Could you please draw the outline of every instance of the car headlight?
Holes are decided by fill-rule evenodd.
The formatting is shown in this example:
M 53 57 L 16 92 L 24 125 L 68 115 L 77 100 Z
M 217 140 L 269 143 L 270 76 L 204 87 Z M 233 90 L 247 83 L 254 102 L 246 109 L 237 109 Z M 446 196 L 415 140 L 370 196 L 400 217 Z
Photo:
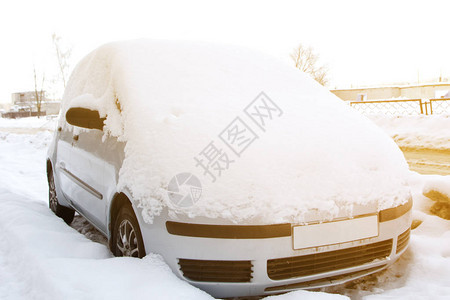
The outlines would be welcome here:
M 379 222 L 384 222 L 392 220 L 398 218 L 406 213 L 411 210 L 413 202 L 411 196 L 408 200 L 408 202 L 402 205 L 392 208 L 380 211 L 379 214 Z

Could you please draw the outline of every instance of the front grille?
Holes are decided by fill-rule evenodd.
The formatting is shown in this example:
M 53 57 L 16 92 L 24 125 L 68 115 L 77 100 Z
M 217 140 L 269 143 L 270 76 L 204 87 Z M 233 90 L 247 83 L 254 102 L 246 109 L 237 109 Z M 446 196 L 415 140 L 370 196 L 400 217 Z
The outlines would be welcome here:
M 404 232 L 405 233 L 400 234 L 397 240 L 397 246 L 396 253 L 398 253 L 404 249 L 408 244 L 410 237 L 410 228 Z
M 393 240 L 388 240 L 371 244 L 334 251 L 319 253 L 301 256 L 267 260 L 267 272 L 269 277 L 273 280 L 280 280 L 311 275 L 358 266 L 371 262 L 376 259 L 384 259 L 390 255 L 392 248 Z
M 265 288 L 265 292 L 278 291 L 294 289 L 307 288 L 315 288 L 325 286 L 332 284 L 337 284 L 341 283 L 367 275 L 381 270 L 387 266 L 383 264 L 383 266 L 366 269 L 364 270 L 347 273 L 315 280 L 291 284 L 276 286 Z
M 225 261 L 203 260 L 179 259 L 179 265 L 184 277 L 194 281 L 213 282 L 250 282 L 252 277 L 252 265 L 251 261 Z

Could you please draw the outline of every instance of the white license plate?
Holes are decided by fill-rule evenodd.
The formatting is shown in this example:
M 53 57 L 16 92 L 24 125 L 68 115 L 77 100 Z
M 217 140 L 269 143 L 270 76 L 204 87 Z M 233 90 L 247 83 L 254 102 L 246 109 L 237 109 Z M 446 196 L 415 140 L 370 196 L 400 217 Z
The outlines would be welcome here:
M 340 221 L 329 222 L 325 223 L 308 225 L 297 226 L 293 227 L 293 245 L 294 249 L 299 249 L 322 246 L 342 243 L 364 239 L 378 236 L 378 215 L 372 215 L 370 216 L 357 218 Z

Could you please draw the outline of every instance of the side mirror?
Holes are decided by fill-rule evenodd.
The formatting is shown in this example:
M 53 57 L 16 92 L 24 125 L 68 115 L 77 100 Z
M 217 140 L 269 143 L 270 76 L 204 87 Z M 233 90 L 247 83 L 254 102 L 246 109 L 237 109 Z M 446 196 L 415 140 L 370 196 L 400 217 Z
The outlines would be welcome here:
M 103 129 L 105 118 L 100 118 L 98 111 L 79 107 L 75 107 L 69 109 L 66 113 L 66 119 L 69 124 L 83 128 L 104 130 Z

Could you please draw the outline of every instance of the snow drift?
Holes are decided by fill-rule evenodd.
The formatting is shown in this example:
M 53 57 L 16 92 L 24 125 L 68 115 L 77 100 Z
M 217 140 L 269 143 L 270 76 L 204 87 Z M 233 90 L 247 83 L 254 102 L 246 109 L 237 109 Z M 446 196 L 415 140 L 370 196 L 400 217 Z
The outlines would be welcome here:
M 172 217 L 182 214 L 192 217 L 198 216 L 227 218 L 233 222 L 257 222 L 261 223 L 302 222 L 308 209 L 323 212 L 324 217 L 332 219 L 344 208 L 350 215 L 354 204 L 377 203 L 379 210 L 403 204 L 410 195 L 406 181 L 408 167 L 400 151 L 393 141 L 370 121 L 357 113 L 305 74 L 268 56 L 232 46 L 183 41 L 137 40 L 107 44 L 90 53 L 78 64 L 71 77 L 64 95 L 62 116 L 69 107 L 80 106 L 99 110 L 102 117 L 106 115 L 105 134 L 126 142 L 125 157 L 119 176 L 118 190 L 128 189 L 143 210 L 144 219 L 149 222 L 166 207 Z M 202 182 L 202 197 L 192 206 L 180 207 L 170 201 L 167 191 L 170 180 L 179 173 L 192 173 Z M 207 159 L 218 153 L 214 167 Z
M 450 149 L 450 132 L 448 128 L 450 128 L 450 115 L 428 115 L 406 116 L 384 116 L 378 115 L 368 117 L 376 124 L 384 130 L 387 134 L 391 136 L 400 147 L 422 149 L 431 149 L 446 150 Z

